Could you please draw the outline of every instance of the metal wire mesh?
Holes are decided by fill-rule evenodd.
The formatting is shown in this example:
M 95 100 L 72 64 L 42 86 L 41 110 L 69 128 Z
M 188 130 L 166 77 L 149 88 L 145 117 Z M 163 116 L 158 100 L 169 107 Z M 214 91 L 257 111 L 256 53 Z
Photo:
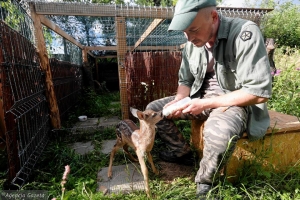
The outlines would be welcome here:
M 52 2 L 51 3 L 41 0 L 35 2 L 36 8 L 36 12 L 42 14 L 49 14 L 48 17 L 70 35 L 84 45 L 89 46 L 114 46 L 118 45 L 116 38 L 117 33 L 117 29 L 115 25 L 116 17 L 125 17 L 126 23 L 126 46 L 128 51 L 137 50 L 156 50 L 160 48 L 150 48 L 153 47 L 165 47 L 159 50 L 172 49 L 178 50 L 177 46 L 187 42 L 182 32 L 175 31 L 169 32 L 167 30 L 172 18 L 174 12 L 173 7 L 156 7 L 138 6 L 118 5 L 96 4 L 73 2 L 74 3 L 60 1 Z M 218 7 L 217 9 L 220 14 L 229 17 L 238 17 L 254 21 L 259 25 L 264 15 L 270 11 L 270 9 L 235 8 L 224 7 Z M 116 48 L 114 51 L 93 51 L 95 56 L 104 55 L 110 52 L 116 52 Z M 161 18 L 161 22 L 156 24 L 152 23 Z M 147 48 L 136 48 L 135 45 L 142 47 L 149 47 Z
M 181 61 L 181 52 L 170 52 L 166 51 L 164 52 L 139 52 L 129 53 L 126 57 L 126 78 L 127 82 L 128 104 L 133 107 L 143 110 L 145 109 L 148 103 L 162 97 L 174 95 L 177 89 L 178 83 L 178 72 Z
M 116 46 L 115 21 L 113 17 L 93 17 L 87 16 L 89 17 L 79 16 L 46 16 L 61 28 L 65 32 L 70 35 L 83 45 L 86 46 Z M 98 56 L 111 53 L 109 51 L 93 50 L 92 53 L 96 56 Z M 53 49 L 55 44 L 51 43 Z
M 50 60 L 50 64 L 55 93 L 57 100 L 60 113 L 61 120 L 66 120 L 68 116 L 67 117 L 68 112 L 73 106 L 77 104 L 81 96 L 82 74 L 82 66 L 80 65 L 73 64 L 69 62 L 62 61 L 52 58 Z
M 28 10 L 26 10 L 22 7 L 26 7 L 28 4 L 27 5 L 24 1 L 20 1 L 23 3 L 21 4 L 14 0 L 9 0 L 7 1 L 1 1 L 0 4 L 0 20 L 4 21 L 6 24 L 33 43 L 34 43 L 33 24 L 33 22 L 29 15 Z
M 9 184 L 13 185 L 22 186 L 28 179 L 39 157 L 46 145 L 49 139 L 48 135 L 51 128 L 50 126 L 49 109 L 45 94 L 46 94 L 44 73 L 40 66 L 40 61 L 34 45 L 33 23 L 28 14 L 28 5 L 24 1 L 22 5 L 13 0 L 0 3 L 0 78 L 1 96 L 3 100 L 3 116 L 1 115 L 1 124 L 4 124 L 5 140 L 8 159 L 8 178 Z M 51 59 L 51 70 L 59 108 L 62 113 L 60 117 L 64 118 L 71 107 L 75 104 L 80 97 L 81 79 L 81 66 L 82 60 L 81 49 L 67 41 L 63 39 L 63 53 L 55 56 L 70 62 L 60 62 L 55 59 Z M 61 37 L 44 29 L 46 38 L 50 41 L 55 37 L 61 39 Z M 77 64 L 71 64 L 70 61 Z
M 74 64 L 81 65 L 82 63 L 82 52 L 80 48 L 67 40 L 53 31 L 45 27 L 44 28 L 44 35 L 46 35 L 45 39 L 48 52 L 48 57 L 51 58 L 55 58 L 62 61 L 66 61 Z
M 5 133 L 7 150 L 9 167 L 9 180 L 11 184 L 22 186 L 27 179 L 43 149 L 46 145 L 48 140 L 48 133 L 50 129 L 48 106 L 44 94 L 45 92 L 43 74 L 41 70 L 39 60 L 34 47 L 30 41 L 9 27 L 0 20 L 0 36 L 1 50 L 0 57 L 1 79 L 3 95 L 3 106 L 6 129 Z

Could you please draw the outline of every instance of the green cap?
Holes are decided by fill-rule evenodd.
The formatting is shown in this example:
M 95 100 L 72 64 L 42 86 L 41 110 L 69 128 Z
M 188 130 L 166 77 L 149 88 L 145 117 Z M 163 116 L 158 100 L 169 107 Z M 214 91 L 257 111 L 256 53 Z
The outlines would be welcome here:
M 168 31 L 175 30 L 185 30 L 193 21 L 197 14 L 199 10 L 199 9 L 212 6 L 216 6 L 216 0 L 178 0 L 177 5 L 176 3 L 175 9 L 174 16 L 168 29 Z

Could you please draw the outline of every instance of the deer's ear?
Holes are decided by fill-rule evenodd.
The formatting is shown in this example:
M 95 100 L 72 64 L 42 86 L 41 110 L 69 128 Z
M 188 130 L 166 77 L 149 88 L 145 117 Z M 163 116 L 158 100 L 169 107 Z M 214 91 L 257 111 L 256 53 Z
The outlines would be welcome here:
M 130 106 L 130 110 L 134 117 L 135 117 L 141 120 L 144 120 L 145 117 L 143 112 L 131 107 Z
M 144 120 L 146 116 L 145 116 L 143 112 L 138 110 L 137 113 L 137 115 L 140 120 Z
M 142 113 L 140 111 L 134 108 L 130 107 L 130 112 L 132 113 L 134 117 L 139 118 L 140 118 L 139 114 L 140 115 L 139 113 Z

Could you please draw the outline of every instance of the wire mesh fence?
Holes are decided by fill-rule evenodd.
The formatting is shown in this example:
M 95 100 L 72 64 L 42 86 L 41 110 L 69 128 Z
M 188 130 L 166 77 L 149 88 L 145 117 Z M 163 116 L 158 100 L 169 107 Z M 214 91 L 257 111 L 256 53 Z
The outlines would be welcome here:
M 28 178 L 37 160 L 48 141 L 48 132 L 50 129 L 48 105 L 45 96 L 44 80 L 36 50 L 31 42 L 27 39 L 1 21 L 0 22 L 0 28 L 1 52 L 0 56 L 1 80 L 3 95 L 3 105 L 5 125 L 5 136 L 8 159 L 9 171 L 9 182 L 15 185 L 22 186 Z
M 7 178 L 9 187 L 17 186 L 18 189 L 25 184 L 34 168 L 37 161 L 49 141 L 49 134 L 51 129 L 49 113 L 49 105 L 46 97 L 45 76 L 45 72 L 41 67 L 39 56 L 34 45 L 35 39 L 34 40 L 33 22 L 28 14 L 28 7 L 26 3 L 18 2 L 11 0 L 0 2 L 0 89 L 2 100 L 0 104 L 1 108 L 0 119 L 0 133 L 1 141 L 4 140 L 7 154 L 8 170 Z M 76 104 L 80 97 L 81 91 L 81 67 L 82 59 L 81 50 L 76 46 L 67 41 L 64 41 L 64 51 L 60 59 L 67 61 L 59 61 L 53 58 L 51 61 L 51 69 L 58 106 L 61 111 L 61 118 L 65 118 L 70 108 Z M 45 30 L 45 38 L 48 34 Z
M 174 95 L 177 89 L 178 83 L 178 72 L 181 61 L 181 52 L 166 52 L 137 52 L 131 53 L 126 56 L 126 73 L 128 100 L 128 104 L 133 107 L 143 110 L 145 109 L 148 103 L 162 97 Z
M 77 46 L 61 36 L 57 34 L 53 31 L 45 27 L 44 28 L 44 33 L 46 40 L 46 45 L 49 59 L 50 58 L 54 58 L 58 60 L 69 62 L 74 64 L 81 65 L 82 63 L 82 49 Z
M 51 70 L 53 82 L 59 109 L 60 115 L 61 120 L 67 120 L 68 114 L 71 108 L 77 104 L 80 99 L 81 95 L 82 81 L 82 66 L 80 65 L 73 64 L 69 62 L 64 61 L 60 61 L 54 58 L 53 57 L 50 61 Z

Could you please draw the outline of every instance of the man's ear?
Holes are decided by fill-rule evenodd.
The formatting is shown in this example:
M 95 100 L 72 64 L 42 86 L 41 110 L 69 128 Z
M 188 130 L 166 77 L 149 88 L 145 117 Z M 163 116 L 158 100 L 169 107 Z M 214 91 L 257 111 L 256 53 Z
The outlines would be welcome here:
M 213 23 L 216 23 L 219 18 L 218 16 L 218 12 L 216 10 L 212 10 L 211 13 L 213 19 Z

